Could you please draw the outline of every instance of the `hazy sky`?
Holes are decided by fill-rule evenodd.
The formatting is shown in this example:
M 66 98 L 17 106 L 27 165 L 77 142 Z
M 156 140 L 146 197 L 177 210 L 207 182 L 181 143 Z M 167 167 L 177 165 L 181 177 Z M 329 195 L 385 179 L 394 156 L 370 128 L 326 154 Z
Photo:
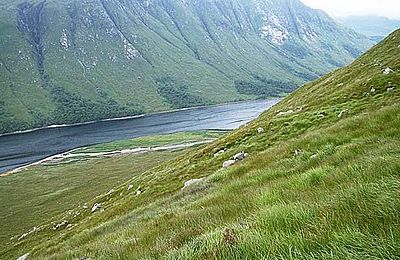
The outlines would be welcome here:
M 328 13 L 332 16 L 362 15 L 370 15 L 370 14 L 390 17 L 400 19 L 400 0 L 300 0 L 307 5 L 314 8 L 322 9 Z

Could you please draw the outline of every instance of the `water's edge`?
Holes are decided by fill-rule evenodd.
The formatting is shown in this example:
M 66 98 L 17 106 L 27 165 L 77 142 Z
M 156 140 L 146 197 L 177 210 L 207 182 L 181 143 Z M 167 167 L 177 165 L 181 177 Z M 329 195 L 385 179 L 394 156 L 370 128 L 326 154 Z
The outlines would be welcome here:
M 246 100 L 233 102 L 229 102 L 221 103 L 210 105 L 205 105 L 189 107 L 178 109 L 164 110 L 156 112 L 152 112 L 130 116 L 111 118 L 99 120 L 83 122 L 79 123 L 67 124 L 56 125 L 52 125 L 24 130 L 17 131 L 8 133 L 4 133 L 0 134 L 0 137 L 5 136 L 16 135 L 20 134 L 29 133 L 36 131 L 47 129 L 78 126 L 87 125 L 101 122 L 118 121 L 128 120 L 138 118 L 155 115 L 161 114 L 165 114 L 196 109 L 201 108 L 209 108 L 221 106 L 226 105 L 231 105 L 251 102 L 252 101 L 256 102 L 261 100 Z M 279 98 L 269 98 L 267 99 L 262 99 L 266 101 L 278 99 Z
M 67 125 L 50 126 L 38 129 L 10 134 L 0 135 L 0 173 L 6 172 L 79 147 L 114 141 L 134 138 L 142 136 L 165 134 L 185 131 L 214 130 L 232 130 L 250 121 L 280 101 L 280 99 L 268 99 L 266 100 L 253 100 L 241 102 L 237 102 L 220 105 L 204 106 L 185 108 L 177 110 L 120 118 L 107 119 L 99 121 Z

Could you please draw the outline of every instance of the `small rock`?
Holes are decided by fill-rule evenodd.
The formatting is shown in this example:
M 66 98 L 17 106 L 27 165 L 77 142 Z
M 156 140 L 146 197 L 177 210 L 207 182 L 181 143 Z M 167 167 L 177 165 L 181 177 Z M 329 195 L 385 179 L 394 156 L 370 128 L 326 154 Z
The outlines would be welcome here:
M 139 195 L 143 193 L 143 190 L 139 187 L 137 191 L 136 190 L 136 195 Z
M 184 185 L 182 189 L 180 190 L 182 190 L 190 186 L 204 181 L 205 178 L 202 178 L 198 179 L 192 179 L 184 182 Z
M 391 88 L 387 88 L 387 92 L 390 93 L 392 93 L 393 92 L 395 88 L 393 87 L 389 87 Z
M 387 67 L 383 72 L 383 74 L 387 75 L 393 72 L 393 70 L 391 68 Z
M 340 83 L 336 86 L 340 87 L 344 85 L 344 83 Z
M 53 227 L 53 230 L 56 230 L 63 226 L 67 225 L 68 223 L 68 221 L 64 220 L 64 221 L 60 223 Z
M 338 118 L 341 118 L 345 116 L 349 111 L 350 110 L 347 109 L 343 110 L 339 113 Z
M 297 156 L 301 155 L 302 151 L 303 150 L 297 149 L 294 151 L 294 155 Z
M 215 156 L 213 157 L 217 157 L 223 154 L 224 152 L 225 154 L 225 150 L 221 150 L 219 151 L 213 155 Z
M 81 208 L 86 209 L 89 207 L 86 205 L 87 204 L 83 205 L 83 207 Z
M 236 160 L 227 160 L 229 161 L 225 161 L 223 164 L 223 168 L 227 168 L 235 164 L 236 162 Z
M 129 191 L 130 190 L 134 187 L 131 183 L 130 185 L 129 185 L 127 190 Z
M 319 113 L 319 117 L 323 118 L 323 117 L 327 116 L 327 113 L 324 111 Z
M 370 93 L 372 93 L 372 94 L 376 92 L 376 89 L 373 87 L 371 87 Z
M 289 110 L 285 112 L 280 112 L 276 115 L 279 116 L 283 116 L 288 115 L 294 113 L 294 111 L 293 110 Z
M 243 152 L 238 153 L 233 156 L 233 160 L 238 161 L 245 159 L 248 155 L 248 154 L 242 151 Z
M 264 133 L 265 132 L 264 128 L 260 127 L 257 129 L 258 134 Z
M 74 226 L 72 224 L 68 224 L 66 228 L 69 229 L 70 229 Z
M 31 253 L 26 253 L 28 254 L 25 254 L 17 258 L 17 260 L 26 260 L 30 254 Z
M 313 156 L 312 154 L 310 158 L 313 159 L 317 158 L 317 154 L 313 154 Z
M 21 235 L 18 239 L 18 241 L 20 241 L 25 238 L 25 237 L 29 235 L 29 233 L 25 233 Z
M 91 211 L 93 213 L 99 209 L 100 207 L 101 209 L 101 204 L 99 203 L 95 203 L 92 208 Z
M 112 189 L 105 195 L 107 196 L 112 194 L 116 191 L 113 189 Z

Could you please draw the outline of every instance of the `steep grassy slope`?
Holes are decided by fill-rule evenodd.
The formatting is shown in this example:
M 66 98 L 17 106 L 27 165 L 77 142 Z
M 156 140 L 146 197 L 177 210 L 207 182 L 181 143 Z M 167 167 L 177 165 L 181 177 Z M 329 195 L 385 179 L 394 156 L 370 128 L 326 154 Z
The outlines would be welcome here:
M 331 73 L 318 80 L 304 86 L 249 124 L 203 148 L 191 152 L 148 171 L 117 188 L 115 193 L 93 199 L 89 204 L 102 203 L 103 212 L 92 213 L 79 207 L 71 212 L 79 212 L 79 216 L 60 214 L 58 222 L 45 224 L 3 253 L 5 257 L 21 255 L 29 252 L 32 259 L 73 259 L 87 257 L 98 259 L 264 259 L 396 259 L 400 257 L 400 198 L 399 194 L 400 182 L 400 91 L 400 31 L 397 31 L 349 66 Z M 228 169 L 221 169 L 222 162 L 239 151 L 249 152 L 249 157 Z M 182 191 L 183 181 L 199 177 L 207 177 L 203 182 Z M 53 230 L 54 225 L 65 220 L 75 226 L 71 229 L 60 228 Z M 144 192 L 138 196 L 127 190 L 128 185 L 142 187 Z M 222 148 L 228 151 L 219 157 L 212 156 Z M 394 71 L 388 74 L 382 73 L 388 66 Z M 260 134 L 256 132 L 259 126 L 267 130 Z
M 250 0 L 218 0 L 196 1 L 171 0 L 127 1 L 92 0 L 77 1 L 73 0 L 16 1 L 0 0 L 0 17 L 0 133 L 53 124 L 73 123 L 191 106 L 270 96 L 279 96 L 290 92 L 297 86 L 351 61 L 372 44 L 366 38 L 339 26 L 326 14 L 306 7 L 297 0 Z

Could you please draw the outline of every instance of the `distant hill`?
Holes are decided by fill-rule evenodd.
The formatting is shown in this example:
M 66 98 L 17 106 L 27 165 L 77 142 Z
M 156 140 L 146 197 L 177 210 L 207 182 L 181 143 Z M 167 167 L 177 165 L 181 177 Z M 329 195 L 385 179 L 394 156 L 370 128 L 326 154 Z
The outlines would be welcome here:
M 373 44 L 367 38 L 340 26 L 324 12 L 309 8 L 297 0 L 138 0 L 122 1 L 100 0 L 47 0 L 40 1 L 0 0 L 0 129 L 0 133 L 55 124 L 73 123 L 139 114 L 149 112 L 263 97 L 280 96 L 292 91 L 299 85 L 352 61 Z
M 340 23 L 353 29 L 356 31 L 366 35 L 370 37 L 374 41 L 378 42 L 384 38 L 390 33 L 399 28 L 400 28 L 400 20 L 393 20 L 386 17 L 376 16 L 350 16 L 346 17 L 336 18 Z

